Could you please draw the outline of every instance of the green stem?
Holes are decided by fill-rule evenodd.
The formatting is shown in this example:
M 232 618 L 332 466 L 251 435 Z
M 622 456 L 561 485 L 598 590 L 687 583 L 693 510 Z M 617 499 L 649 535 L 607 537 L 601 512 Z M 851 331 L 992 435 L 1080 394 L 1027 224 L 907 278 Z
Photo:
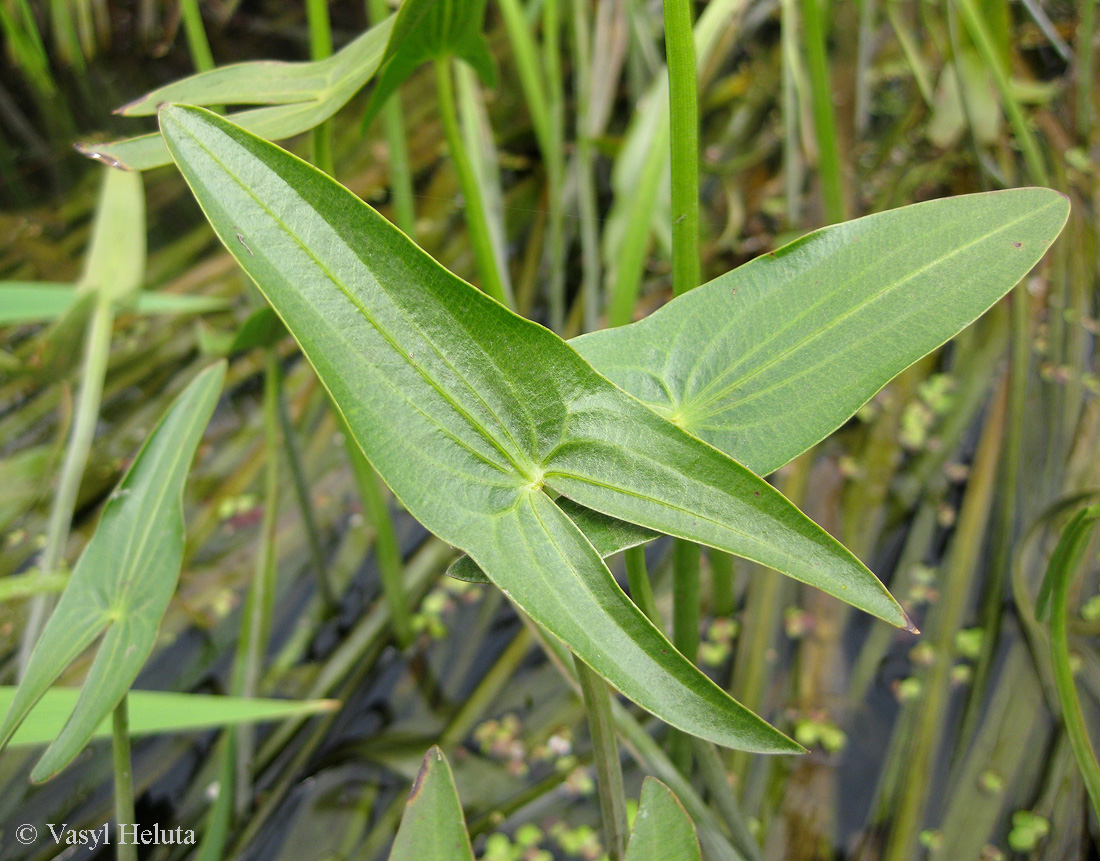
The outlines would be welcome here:
M 1100 770 L 1081 709 L 1071 667 L 1067 631 L 1069 585 L 1086 549 L 1096 520 L 1100 519 L 1100 506 L 1093 506 L 1079 513 L 1066 529 L 1051 560 L 1048 576 L 1053 578 L 1051 597 L 1051 657 L 1055 683 L 1062 709 L 1062 719 L 1096 816 L 1100 819 Z
M 510 308 L 514 306 L 511 296 L 507 294 L 494 254 L 484 201 L 463 140 L 455 107 L 455 98 L 449 58 L 434 60 L 439 108 L 444 132 L 465 202 L 465 210 L 468 229 L 484 290 L 490 296 Z
M 711 576 L 711 610 L 715 617 L 731 617 L 735 610 L 734 587 L 734 568 L 732 556 L 717 550 L 711 549 L 708 554 Z
M 611 861 L 620 861 L 624 856 L 628 832 L 622 770 L 612 711 L 611 694 L 604 679 L 575 656 L 574 662 L 585 705 L 592 742 L 605 839 L 605 847 Z
M 680 539 L 675 539 L 673 547 L 673 646 L 692 663 L 695 662 L 699 644 L 700 582 L 701 549 L 699 545 Z M 690 777 L 692 754 L 689 736 L 675 729 L 669 734 L 670 755 L 682 773 Z
M 330 57 L 333 52 L 333 44 L 329 12 L 327 0 L 307 0 L 306 7 L 311 59 L 315 61 Z M 311 132 L 312 160 L 315 166 L 331 176 L 334 172 L 333 126 L 331 120 L 326 120 L 315 127 Z
M 624 558 L 628 583 L 632 600 L 659 629 L 664 627 L 653 595 L 652 586 L 648 576 L 644 545 L 624 550 Z
M 127 697 L 125 695 L 114 710 L 112 720 L 112 754 L 114 778 L 115 812 L 116 825 L 120 832 L 124 825 L 134 826 L 136 822 L 133 793 L 132 763 L 129 734 L 128 707 Z M 117 855 L 118 861 L 137 861 L 137 852 L 133 843 L 123 843 L 119 832 Z
M 81 480 L 87 465 L 98 419 L 110 351 L 111 333 L 114 317 L 111 303 L 102 299 L 97 299 L 87 326 L 80 388 L 70 436 L 48 520 L 46 542 L 37 567 L 44 575 L 54 574 L 61 565 L 74 513 Z M 52 603 L 48 596 L 37 596 L 31 603 L 21 642 L 19 657 L 19 677 L 23 675 Z
M 691 0 L 664 0 L 665 41 L 669 83 L 673 291 L 678 296 L 698 286 L 700 279 L 699 248 L 699 160 L 697 85 Z M 673 645 L 693 663 L 698 647 L 700 580 L 700 547 L 677 539 L 674 544 L 674 584 Z M 690 774 L 691 746 L 687 736 L 677 732 L 670 735 L 674 760 L 685 774 Z
M 826 221 L 830 223 L 842 222 L 846 217 L 846 207 L 842 179 L 836 123 L 826 52 L 826 37 L 820 0 L 802 0 L 801 5 L 805 37 L 804 46 L 808 68 L 812 110 L 818 150 L 818 163 Z
M 691 2 L 687 0 L 664 0 L 665 35 L 669 85 L 671 144 L 671 187 L 673 259 L 673 293 L 679 295 L 699 285 L 700 278 L 699 253 L 699 162 L 697 86 Z
M 282 377 L 280 372 L 277 389 L 278 417 L 283 439 L 283 446 L 290 469 L 293 487 L 300 511 L 321 598 L 326 608 L 330 613 L 335 611 L 337 605 L 336 596 L 329 577 L 308 484 L 303 466 L 295 428 L 287 408 Z
M 972 0 L 955 0 L 967 28 L 987 67 L 992 75 L 1006 114 L 1012 127 L 1018 144 L 1023 152 L 1032 180 L 1043 186 L 1049 185 L 1048 173 L 1038 144 L 1030 125 L 1013 93 L 1006 69 L 981 14 L 977 10 Z
M 281 446 L 278 416 L 278 393 L 280 373 L 277 352 L 269 346 L 265 351 L 263 414 L 265 434 L 265 461 L 263 517 L 255 569 L 244 609 L 240 643 L 231 683 L 234 694 L 252 698 L 258 694 L 271 626 L 277 565 L 276 534 L 279 492 L 278 473 L 278 457 Z M 237 731 L 235 791 L 237 812 L 243 812 L 251 802 L 254 737 L 252 726 L 241 726 Z
M 381 479 L 355 441 L 342 415 L 337 411 L 338 417 L 366 516 L 375 530 L 375 559 L 378 566 L 383 594 L 391 609 L 393 630 L 400 647 L 404 648 L 411 644 L 413 636 L 409 603 L 403 581 L 403 561 L 392 518 Z
M 395 90 L 380 111 L 389 158 L 389 175 L 392 200 L 392 212 L 395 225 L 409 237 L 415 239 L 416 228 L 413 183 L 400 92 Z M 371 24 L 378 25 L 392 13 L 386 0 L 368 0 L 368 11 Z
M 215 65 L 197 0 L 181 0 L 180 11 L 192 61 L 197 72 L 204 72 L 213 69 Z
M 1095 27 L 1097 0 L 1082 0 L 1077 35 L 1076 100 L 1076 124 L 1079 136 L 1084 141 L 1090 140 L 1093 118 L 1094 35 Z

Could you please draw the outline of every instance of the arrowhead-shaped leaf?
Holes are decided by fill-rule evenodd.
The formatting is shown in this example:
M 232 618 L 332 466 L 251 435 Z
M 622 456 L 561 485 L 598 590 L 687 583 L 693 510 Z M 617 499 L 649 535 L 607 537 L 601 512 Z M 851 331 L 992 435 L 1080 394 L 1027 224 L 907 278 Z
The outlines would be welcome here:
M 402 819 L 389 857 L 390 861 L 475 861 L 466 828 L 466 824 L 450 767 L 440 748 L 434 745 L 425 756 L 419 772 L 412 786 Z
M 264 105 L 233 114 L 234 121 L 267 139 L 284 139 L 311 129 L 336 113 L 374 74 L 379 67 L 394 20 L 393 16 L 373 27 L 329 58 L 307 63 L 259 61 L 230 65 L 195 75 L 162 87 L 123 107 L 119 112 L 128 116 L 152 115 L 165 103 L 179 101 L 202 105 Z M 87 156 L 126 170 L 142 171 L 172 162 L 159 131 L 158 132 L 109 143 L 78 145 L 78 149 Z
M 75 757 L 128 690 L 154 646 L 157 629 L 177 584 L 184 546 L 182 491 L 190 464 L 221 391 L 226 365 L 220 362 L 201 373 L 177 398 L 146 442 L 108 502 L 96 530 L 77 563 L 71 577 L 32 654 L 24 677 L 0 728 L 1 748 L 65 668 L 103 633 L 103 639 L 70 718 L 35 767 L 31 778 L 39 782 L 53 776 Z
M 371 208 L 322 173 L 284 151 L 202 109 L 174 105 L 161 110 L 161 126 L 177 163 L 220 237 L 271 303 L 310 360 L 366 455 L 408 510 L 432 532 L 472 555 L 492 581 L 626 695 L 675 726 L 721 744 L 755 750 L 792 751 L 798 747 L 731 699 L 677 651 L 621 591 L 592 545 L 544 491 L 555 490 L 605 514 L 747 556 L 830 592 L 898 625 L 908 624 L 905 615 L 877 580 L 853 556 L 762 480 L 717 450 L 691 436 L 609 382 L 552 332 L 513 313 L 442 268 Z
M 647 776 L 644 781 L 638 810 L 635 818 L 624 861 L 651 861 L 658 858 L 664 861 L 701 861 L 701 851 L 694 825 L 683 806 L 670 789 L 658 779 Z
M 370 98 L 364 120 L 364 126 L 369 123 L 399 86 L 423 63 L 430 60 L 457 57 L 469 63 L 487 86 L 495 86 L 496 74 L 494 63 L 482 30 L 486 4 L 485 0 L 405 0 L 397 14 L 378 76 L 378 81 Z
M 585 334 L 569 342 L 602 374 L 688 431 L 763 476 L 771 473 L 837 429 L 894 376 L 960 332 L 1018 283 L 1043 255 L 1065 225 L 1069 200 L 1050 189 L 1027 188 L 956 197 L 922 203 L 824 228 L 734 270 L 674 300 L 636 324 Z M 619 536 L 596 545 L 605 557 L 648 539 L 591 512 L 569 513 L 587 535 Z M 483 579 L 467 559 L 453 564 L 452 575 L 475 582 Z
M 237 697 L 153 691 L 129 691 L 128 696 L 129 721 L 128 728 L 131 736 L 189 732 L 247 723 L 260 723 L 330 711 L 339 705 L 333 700 L 309 700 L 303 701 Z M 74 688 L 50 688 L 36 704 L 8 743 L 11 747 L 48 744 L 62 731 L 78 700 L 80 691 Z M 0 687 L 0 711 L 6 712 L 15 698 L 16 687 Z M 93 738 L 109 737 L 111 733 L 110 717 L 106 717 L 93 732 Z

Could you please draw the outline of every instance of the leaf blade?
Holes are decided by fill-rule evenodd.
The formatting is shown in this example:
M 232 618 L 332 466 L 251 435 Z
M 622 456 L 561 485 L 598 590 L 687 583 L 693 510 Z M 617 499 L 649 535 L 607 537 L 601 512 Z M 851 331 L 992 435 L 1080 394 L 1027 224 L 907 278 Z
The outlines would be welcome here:
M 287 153 L 201 109 L 173 105 L 162 110 L 161 123 L 175 159 L 220 238 L 261 289 L 303 349 L 368 458 L 409 512 L 440 538 L 471 553 L 498 587 L 524 597 L 516 602 L 556 631 L 566 631 L 577 654 L 631 697 L 672 724 L 725 745 L 763 744 L 758 736 L 733 740 L 745 710 L 723 693 L 721 703 L 729 722 L 703 717 L 702 674 L 688 662 L 664 665 L 663 685 L 651 684 L 613 664 L 608 643 L 671 647 L 648 622 L 608 631 L 638 612 L 622 593 L 600 592 L 602 604 L 582 588 L 573 589 L 570 611 L 602 623 L 603 645 L 576 629 L 565 611 L 540 615 L 536 602 L 558 604 L 551 588 L 527 592 L 526 572 L 507 562 L 499 548 L 500 523 L 507 520 L 516 538 L 524 533 L 544 543 L 547 535 L 516 521 L 533 493 L 566 549 L 532 556 L 537 565 L 561 554 L 550 574 L 602 590 L 610 576 L 594 550 L 541 491 L 550 454 L 578 432 L 570 423 L 588 403 L 646 424 L 651 442 L 663 433 L 744 478 L 745 469 L 669 423 L 602 378 L 552 332 L 519 317 L 446 271 L 380 216 L 325 175 Z M 769 505 L 787 509 L 787 517 L 821 542 L 837 544 L 769 488 Z M 791 750 L 789 740 L 772 730 L 771 748 Z M 686 699 L 698 705 L 687 724 L 681 714 Z M 696 469 L 685 457 L 680 466 Z
M 224 380 L 225 364 L 220 362 L 201 372 L 179 395 L 148 439 L 104 509 L 99 525 L 74 568 L 70 581 L 45 627 L 28 664 L 27 669 L 0 728 L 0 747 L 5 745 L 33 707 L 62 672 L 105 628 L 108 635 L 91 668 L 76 711 L 34 769 L 34 780 L 53 775 L 71 761 L 126 692 L 153 647 L 158 623 L 175 589 L 183 552 L 182 491 L 189 465 L 214 408 Z M 140 621 L 140 628 L 123 630 L 125 622 Z
M 465 820 L 449 764 L 438 746 L 433 746 L 425 755 L 419 772 L 413 784 L 389 857 L 390 861 L 475 861 L 466 827 Z
M 1012 288 L 1040 258 L 1068 218 L 1069 200 L 1050 189 L 1017 189 L 926 202 L 825 228 L 709 282 L 632 325 L 583 335 L 570 342 L 599 371 L 650 406 L 762 476 L 775 470 L 838 428 L 895 375 L 954 336 Z M 709 345 L 701 356 L 698 343 Z
M 639 806 L 625 856 L 623 861 L 647 861 L 660 857 L 666 861 L 701 861 L 701 851 L 694 825 L 683 806 L 672 791 L 664 783 L 648 775 L 644 780 Z
M 302 716 L 332 710 L 338 703 L 330 700 L 309 700 L 305 701 L 217 696 L 213 695 L 138 690 L 128 692 L 130 736 L 189 732 L 244 723 L 255 723 Z M 50 743 L 63 728 L 78 700 L 80 692 L 77 688 L 51 688 L 40 699 L 8 743 L 11 747 L 44 745 Z M 14 698 L 16 687 L 3 685 L 0 689 L 0 711 L 6 712 Z M 105 718 L 95 730 L 92 738 L 106 738 L 111 736 L 110 718 Z

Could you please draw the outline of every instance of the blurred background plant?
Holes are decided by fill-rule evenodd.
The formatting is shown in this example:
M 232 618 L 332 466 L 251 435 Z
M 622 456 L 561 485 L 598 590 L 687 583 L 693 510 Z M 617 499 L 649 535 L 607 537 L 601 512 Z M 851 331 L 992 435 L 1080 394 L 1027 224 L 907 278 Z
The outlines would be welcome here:
M 1096 827 L 1060 704 L 1067 671 L 1076 683 L 1084 728 L 1099 727 L 1098 549 L 1090 531 L 1063 601 L 1065 660 L 1052 661 L 1049 628 L 1036 617 L 1035 597 L 1062 530 L 1100 486 L 1097 209 L 1100 198 L 1095 2 L 718 0 L 697 7 L 695 50 L 699 81 L 702 281 L 826 223 L 936 196 L 1043 183 L 1068 193 L 1074 209 L 1062 240 L 1012 295 L 945 348 L 902 373 L 839 432 L 774 476 L 775 484 L 876 570 L 926 633 L 915 640 L 792 581 L 717 554 L 704 554 L 699 662 L 741 701 L 813 748 L 806 758 L 699 757 L 685 776 L 652 741 L 638 715 L 615 705 L 630 797 L 652 773 L 672 787 L 696 822 L 706 853 L 769 858 L 1071 858 L 1095 856 Z M 519 621 L 498 591 L 440 578 L 454 554 L 395 507 L 365 462 L 352 463 L 323 393 L 292 342 L 261 316 L 249 284 L 218 244 L 174 169 L 145 174 L 148 246 L 142 293 L 214 300 L 162 318 L 125 305 L 101 315 L 102 392 L 63 559 L 75 561 L 110 490 L 170 399 L 213 355 L 231 355 L 226 389 L 187 489 L 187 547 L 180 587 L 138 687 L 342 699 L 342 710 L 243 735 L 175 736 L 134 741 L 137 818 L 212 833 L 203 857 L 385 857 L 424 750 L 438 743 L 451 762 L 477 855 L 490 858 L 598 858 L 601 852 L 590 740 L 567 663 Z M 500 80 L 491 90 L 461 65 L 453 70 L 457 130 L 441 125 L 432 68 L 420 68 L 366 129 L 367 90 L 294 146 L 389 216 L 444 264 L 469 280 L 494 265 L 520 311 L 568 336 L 645 315 L 673 292 L 662 6 L 641 0 L 491 2 L 485 28 Z M 110 111 L 158 86 L 211 66 L 258 58 L 321 59 L 385 17 L 385 3 L 136 2 L 0 0 L 0 280 L 76 283 L 102 170 L 73 152 L 73 142 L 134 135 L 135 123 Z M 2 682 L 13 682 L 33 597 L 17 578 L 42 554 L 57 474 L 81 409 L 80 312 L 29 320 L 0 315 L 0 524 Z M 0 852 L 6 858 L 49 858 L 58 847 L 13 845 L 9 837 L 22 821 L 100 824 L 111 810 L 110 752 L 97 746 L 49 785 L 28 787 L 25 751 L 0 756 Z M 671 541 L 628 552 L 626 566 L 648 566 L 657 611 L 672 619 Z M 479 187 L 487 240 L 466 235 L 461 177 L 453 168 L 456 130 Z M 232 779 L 235 790 L 211 808 L 211 788 Z M 86 656 L 65 677 L 75 683 L 89 666 Z M 166 846 L 149 857 L 184 857 Z

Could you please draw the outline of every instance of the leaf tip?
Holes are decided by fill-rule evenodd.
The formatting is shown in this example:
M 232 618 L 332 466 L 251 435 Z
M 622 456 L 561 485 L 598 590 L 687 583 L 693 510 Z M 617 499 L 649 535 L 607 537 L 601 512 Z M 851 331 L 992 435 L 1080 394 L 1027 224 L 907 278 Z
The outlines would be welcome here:
M 73 148 L 82 155 L 90 159 L 100 162 L 109 167 L 129 172 L 132 168 L 111 155 L 97 148 L 95 144 L 76 143 Z

